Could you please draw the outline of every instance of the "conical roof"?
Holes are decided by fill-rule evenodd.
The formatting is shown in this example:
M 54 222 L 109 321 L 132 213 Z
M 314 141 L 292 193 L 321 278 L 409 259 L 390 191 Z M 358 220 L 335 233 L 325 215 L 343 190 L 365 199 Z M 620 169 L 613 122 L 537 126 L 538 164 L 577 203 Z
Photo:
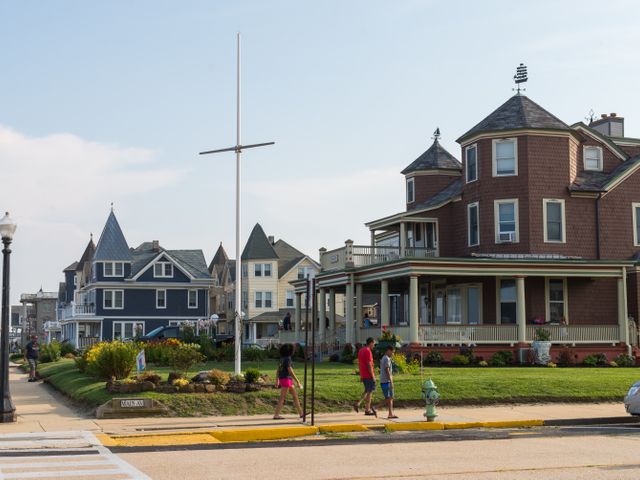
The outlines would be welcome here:
M 440 169 L 459 170 L 462 168 L 461 163 L 440 144 L 437 137 L 436 138 L 433 144 L 421 155 L 400 173 L 405 175 L 415 171 Z
M 132 261 L 132 256 L 122 231 L 112 209 L 110 213 L 96 248 L 93 261 Z
M 85 249 L 80 259 L 76 265 L 75 271 L 83 271 L 84 266 L 86 262 L 91 262 L 94 255 L 95 249 L 95 245 L 93 241 L 93 237 L 91 236 L 90 240 Z
M 220 266 L 224 265 L 229 261 L 228 256 L 221 242 L 209 266 L 209 271 L 212 272 L 214 264 Z
M 457 142 L 461 143 L 467 138 L 479 133 L 505 130 L 524 129 L 540 129 L 563 130 L 571 130 L 569 126 L 552 114 L 524 95 L 517 94 L 512 97 L 458 139 Z
M 241 260 L 243 261 L 248 260 L 271 259 L 277 259 L 278 256 L 259 223 L 257 223 L 254 227 L 249 237 L 242 253 Z

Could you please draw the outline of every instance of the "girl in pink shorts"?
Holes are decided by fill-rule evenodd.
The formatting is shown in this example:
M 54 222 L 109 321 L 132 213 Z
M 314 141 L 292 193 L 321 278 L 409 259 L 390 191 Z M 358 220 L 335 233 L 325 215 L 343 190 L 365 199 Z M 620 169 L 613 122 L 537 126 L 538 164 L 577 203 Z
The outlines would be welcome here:
M 301 385 L 294 372 L 292 366 L 292 360 L 291 356 L 293 352 L 293 347 L 290 343 L 280 346 L 280 363 L 276 374 L 277 378 L 276 387 L 281 387 L 281 394 L 273 418 L 278 420 L 283 418 L 280 414 L 283 407 L 287 392 L 291 392 L 293 399 L 294 405 L 301 418 L 303 413 L 299 401 L 297 392 L 294 386 L 294 380 L 300 389 Z

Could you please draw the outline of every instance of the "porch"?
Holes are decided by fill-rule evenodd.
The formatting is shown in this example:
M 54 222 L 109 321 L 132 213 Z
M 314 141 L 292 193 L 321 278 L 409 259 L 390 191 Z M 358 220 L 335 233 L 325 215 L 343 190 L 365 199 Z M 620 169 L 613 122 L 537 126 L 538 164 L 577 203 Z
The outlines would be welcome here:
M 97 319 L 93 321 L 69 320 L 61 322 L 61 340 L 70 342 L 76 349 L 83 350 L 101 341 L 102 339 L 102 321 Z

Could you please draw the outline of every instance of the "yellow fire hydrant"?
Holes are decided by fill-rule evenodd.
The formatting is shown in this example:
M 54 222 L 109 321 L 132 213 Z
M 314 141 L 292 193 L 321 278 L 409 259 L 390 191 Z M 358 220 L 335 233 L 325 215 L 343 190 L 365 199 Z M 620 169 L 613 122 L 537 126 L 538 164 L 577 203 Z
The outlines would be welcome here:
M 436 386 L 430 377 L 428 380 L 426 380 L 422 386 L 422 398 L 424 398 L 426 402 L 426 411 L 424 415 L 427 419 L 428 422 L 432 422 L 437 416 L 435 407 L 439 400 L 440 396 Z

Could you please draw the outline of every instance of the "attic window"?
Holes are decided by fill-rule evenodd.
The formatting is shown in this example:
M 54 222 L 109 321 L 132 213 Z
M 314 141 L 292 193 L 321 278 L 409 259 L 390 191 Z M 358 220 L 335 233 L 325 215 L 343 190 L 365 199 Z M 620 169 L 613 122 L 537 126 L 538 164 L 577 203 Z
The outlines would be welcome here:
M 169 262 L 157 262 L 154 266 L 154 278 L 169 278 L 173 277 L 173 264 Z
M 585 146 L 583 151 L 584 161 L 584 169 L 592 171 L 603 171 L 602 156 L 602 148 L 594 146 Z
M 415 199 L 414 178 L 409 178 L 406 183 L 407 201 L 407 203 L 412 203 L 416 200 Z

